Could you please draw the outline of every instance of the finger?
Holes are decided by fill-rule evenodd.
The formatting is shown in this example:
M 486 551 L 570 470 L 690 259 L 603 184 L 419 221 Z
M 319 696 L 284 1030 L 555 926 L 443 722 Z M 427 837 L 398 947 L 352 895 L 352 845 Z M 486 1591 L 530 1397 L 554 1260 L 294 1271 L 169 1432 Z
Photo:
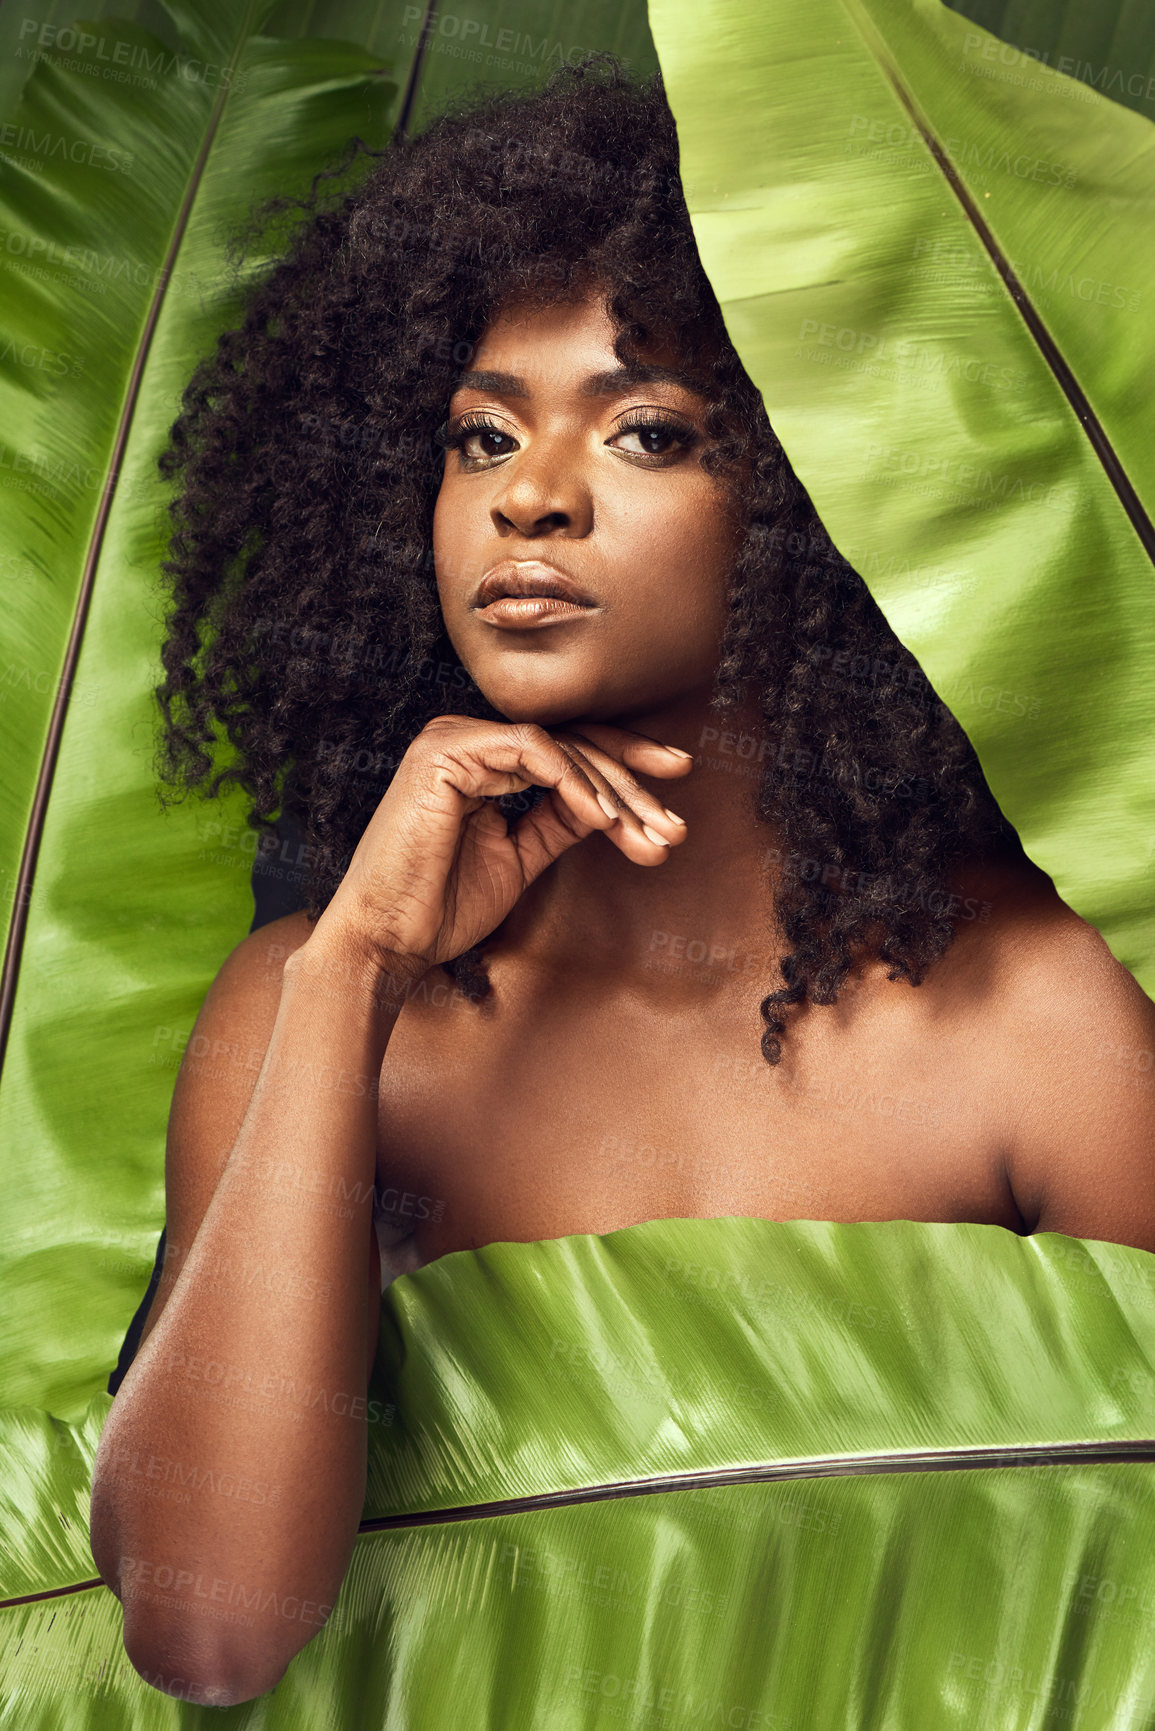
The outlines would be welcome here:
M 631 857 L 648 863 L 655 850 L 665 852 L 685 839 L 687 832 L 685 823 L 638 783 L 618 762 L 585 740 L 563 734 L 558 742 L 579 761 L 595 788 L 604 809 L 617 815 L 615 827 L 607 832 L 607 837 Z
M 584 737 L 614 758 L 641 773 L 663 777 L 675 777 L 687 774 L 695 762 L 692 755 L 638 732 L 619 728 L 610 724 L 580 719 L 567 724 L 566 732 Z
M 608 829 L 616 819 L 599 798 L 582 760 L 565 750 L 546 730 L 534 724 L 493 726 L 482 724 L 481 730 L 443 729 L 427 766 L 433 782 L 458 802 L 510 793 L 535 785 L 552 789 L 586 828 Z
M 551 790 L 508 831 L 508 839 L 514 846 L 525 886 L 531 883 L 571 846 L 583 840 L 591 833 L 591 826 L 578 819 L 571 808 Z
M 586 837 L 590 833 L 590 827 L 581 823 L 554 791 L 550 790 L 537 806 L 523 817 L 509 835 L 517 851 L 525 883 L 530 883 L 570 846 Z M 632 830 L 615 823 L 605 834 L 629 858 L 641 865 L 660 865 L 669 855 L 669 848 L 652 844 Z

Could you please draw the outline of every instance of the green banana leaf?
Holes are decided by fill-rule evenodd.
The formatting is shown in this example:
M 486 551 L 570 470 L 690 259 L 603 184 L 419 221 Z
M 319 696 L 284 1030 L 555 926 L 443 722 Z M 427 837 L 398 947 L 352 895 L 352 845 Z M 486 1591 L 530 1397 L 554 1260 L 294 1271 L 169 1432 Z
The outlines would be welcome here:
M 1147 117 L 1097 93 L 1092 72 L 1112 51 L 1076 23 L 1071 39 L 1093 68 L 1083 83 L 931 0 L 650 0 L 651 24 L 679 133 L 683 179 L 701 254 L 743 362 L 761 390 L 772 422 L 829 531 L 972 739 L 992 789 L 1031 855 L 1149 993 L 1155 993 L 1155 529 L 1155 431 L 1148 385 L 1155 362 L 1155 130 Z M 1063 47 L 1067 8 L 1047 4 L 1029 14 L 1051 48 Z M 1149 9 L 1106 7 L 1103 30 L 1134 16 L 1133 46 L 1152 43 Z M 1147 62 L 1123 61 L 1129 79 Z
M 154 468 L 192 367 L 236 309 L 239 285 L 224 248 L 255 202 L 278 192 L 300 194 L 356 133 L 376 147 L 386 142 L 399 87 L 387 64 L 357 42 L 330 39 L 325 6 L 314 7 L 311 38 L 261 35 L 268 5 L 201 0 L 166 10 L 166 39 L 125 18 L 44 26 L 19 105 L 5 117 L 0 218 L 6 332 L 0 350 L 0 522 L 7 565 L 0 715 L 0 876 L 9 922 L 8 981 L 15 986 L 0 1097 L 7 1227 L 0 1278 L 9 1300 L 0 1383 L 5 1399 L 71 1412 L 86 1404 L 138 1301 L 163 1213 L 163 1131 L 181 1041 L 223 956 L 245 935 L 250 919 L 251 835 L 236 799 L 161 812 L 153 787 L 154 686 L 159 675 L 166 495 Z
M 139 1731 L 221 1725 L 232 1731 L 523 1731 L 597 1731 L 623 1724 L 665 1731 L 831 1727 L 844 1731 L 1048 1731 L 1147 1731 L 1155 1711 L 1155 1440 L 1155 1256 L 1123 1247 L 973 1225 L 783 1223 L 730 1217 L 647 1221 L 620 1230 L 454 1252 L 388 1286 L 368 1407 L 369 1470 L 364 1519 L 334 1612 L 267 1696 L 226 1710 L 186 1705 L 140 1680 L 122 1650 L 120 1605 L 98 1579 L 85 1543 L 86 1496 L 107 1394 L 70 1426 L 39 1412 L 0 1415 L 8 1471 L 0 1500 L 10 1559 L 0 1575 L 0 1725 L 26 1731 Z M 225 1613 L 268 1605 L 256 1586 L 142 1561 L 139 1580 Z M 161 1496 L 233 1496 L 239 1488 L 169 1456 L 124 1453 L 114 1469 Z M 292 1386 L 277 1397 L 301 1407 L 335 1394 Z
M 83 33 L 115 37 L 141 84 L 115 88 L 53 48 L 23 69 L 4 108 L 3 172 L 0 253 L 13 345 L 0 351 L 0 509 L 6 598 L 0 712 L 0 847 L 20 962 L 0 1105 L 6 1224 L 2 1518 L 9 1559 L 0 1654 L 0 1727 L 254 1726 L 595 1727 L 609 1723 L 997 1727 L 998 1731 L 1149 1726 L 1155 1706 L 1150 1650 L 1152 1525 L 1150 1267 L 1144 1252 L 974 1228 L 664 1220 L 613 1234 L 461 1253 L 393 1284 L 383 1306 L 366 1520 L 335 1618 L 268 1700 L 224 1714 L 171 1701 L 136 1678 L 121 1649 L 121 1610 L 95 1577 L 85 1529 L 92 1458 L 110 1403 L 102 1384 L 144 1283 L 163 1209 L 163 1130 L 179 1049 L 210 978 L 248 924 L 250 851 L 239 804 L 158 814 L 151 790 L 152 709 L 165 522 L 153 465 L 189 370 L 236 307 L 223 241 L 255 198 L 301 187 L 353 132 L 381 142 L 411 85 L 413 125 L 475 76 L 528 85 L 550 69 L 548 48 L 486 67 L 413 40 L 412 7 L 296 2 L 244 11 L 174 0 L 171 8 L 91 9 Z M 644 70 L 648 46 L 635 9 L 534 7 L 500 10 L 501 26 L 545 42 L 616 48 Z M 576 1493 L 647 1473 L 729 1473 L 721 1483 L 586 1503 Z M 892 1470 L 922 1446 L 997 1453 L 962 1470 Z M 45 819 L 26 909 L 16 891 L 37 785 L 46 782 Z M 434 13 L 438 41 L 473 41 L 494 8 Z M 530 1497 L 534 1505 L 449 1522 L 427 1519 L 464 1503 Z M 221 70 L 144 82 L 160 51 Z M 1030 632 L 1035 617 L 1021 606 L 1002 621 L 1009 639 Z M 709 60 L 709 10 L 697 10 L 700 55 Z M 44 7 L 37 20 L 69 28 L 72 14 Z M 84 148 L 59 161 L 56 137 Z M 759 1628 L 767 1648 L 734 1639 Z
M 462 89 L 528 89 L 564 65 L 577 63 L 589 50 L 612 52 L 638 78 L 657 71 L 657 59 L 649 31 L 644 0 L 524 0 L 453 0 L 438 6 L 424 35 L 425 53 L 413 122 L 416 130 Z M 421 38 L 421 25 L 410 20 L 402 39 L 406 45 Z
M 6 1206 L 0 1284 L 8 1326 L 0 1334 L 0 1398 L 75 1415 L 104 1383 L 147 1282 L 164 1213 L 164 1127 L 181 1048 L 211 979 L 249 926 L 255 837 L 238 797 L 160 812 L 152 769 L 167 499 L 154 467 L 193 365 L 235 315 L 241 285 L 226 258 L 228 238 L 267 195 L 301 193 L 355 133 L 378 148 L 404 109 L 409 129 L 474 82 L 530 87 L 590 47 L 615 49 L 641 72 L 655 67 L 643 0 L 594 0 L 564 8 L 534 0 L 431 10 L 404 0 L 96 0 L 79 19 L 68 1 L 0 9 L 0 580 L 0 901 L 8 936 L 0 1014 L 0 1158 Z

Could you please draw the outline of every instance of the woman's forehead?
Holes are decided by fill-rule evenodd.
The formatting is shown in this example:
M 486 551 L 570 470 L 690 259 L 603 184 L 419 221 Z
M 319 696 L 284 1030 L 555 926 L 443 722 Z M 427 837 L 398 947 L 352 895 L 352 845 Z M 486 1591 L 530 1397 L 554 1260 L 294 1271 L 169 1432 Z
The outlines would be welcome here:
M 674 344 L 656 342 L 646 346 L 637 362 L 625 366 L 614 348 L 619 329 L 609 314 L 603 294 L 593 292 L 582 297 L 546 305 L 514 301 L 507 303 L 485 328 L 455 389 L 478 390 L 516 397 L 563 386 L 589 396 L 616 394 L 640 384 L 670 385 L 701 392 L 701 385 L 693 380 Z
M 613 346 L 617 331 L 607 307 L 604 293 L 591 290 L 577 297 L 545 303 L 515 298 L 505 302 L 483 329 L 472 358 L 474 368 L 497 368 L 503 371 L 519 371 L 519 367 L 510 363 L 538 359 L 544 350 L 555 348 L 579 349 L 586 355 L 601 356 L 609 364 L 616 362 Z

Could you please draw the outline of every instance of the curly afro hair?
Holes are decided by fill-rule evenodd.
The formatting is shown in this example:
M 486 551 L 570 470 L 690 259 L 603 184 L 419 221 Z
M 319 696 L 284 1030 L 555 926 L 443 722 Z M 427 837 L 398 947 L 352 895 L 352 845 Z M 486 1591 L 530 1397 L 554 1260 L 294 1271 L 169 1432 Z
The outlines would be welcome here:
M 288 242 L 249 298 L 245 315 L 194 373 L 160 467 L 177 484 L 167 576 L 172 590 L 158 699 L 163 716 L 158 768 L 162 785 L 216 794 L 224 781 L 240 781 L 262 838 L 279 813 L 297 822 L 309 845 L 308 916 L 319 918 L 409 743 L 433 715 L 454 712 L 501 720 L 458 661 L 442 626 L 432 560 L 431 525 L 443 454 L 436 440 L 453 387 L 487 323 L 512 293 L 558 299 L 593 281 L 603 286 L 625 364 L 655 341 L 674 340 L 712 402 L 704 464 L 729 475 L 749 527 L 734 571 L 730 617 L 712 701 L 720 716 L 756 692 L 765 736 L 731 740 L 724 766 L 758 777 L 757 808 L 782 843 L 768 854 L 768 904 L 785 943 L 780 984 L 762 1001 L 762 1055 L 776 1065 L 791 1006 L 833 1003 L 857 960 L 881 959 L 891 979 L 918 984 L 977 906 L 949 893 L 962 864 L 1019 846 L 994 801 L 968 740 L 829 538 L 791 468 L 731 344 L 699 259 L 681 187 L 675 127 L 659 81 L 636 85 L 607 57 L 593 57 L 531 96 L 489 96 L 376 154 L 360 145 L 296 207 Z M 446 968 L 474 996 L 488 992 L 482 944 Z M 223 769 L 215 750 L 223 732 L 235 748 Z M 511 822 L 533 793 L 502 802 Z

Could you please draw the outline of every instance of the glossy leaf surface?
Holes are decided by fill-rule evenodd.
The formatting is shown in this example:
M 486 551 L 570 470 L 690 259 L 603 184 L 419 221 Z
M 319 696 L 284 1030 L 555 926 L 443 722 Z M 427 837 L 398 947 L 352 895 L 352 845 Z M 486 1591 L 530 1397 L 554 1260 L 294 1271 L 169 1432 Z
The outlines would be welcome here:
M 226 1711 L 180 1705 L 137 1679 L 120 1646 L 120 1607 L 103 1585 L 0 1611 L 0 1721 L 31 1731 L 134 1731 L 153 1726 L 509 1731 L 525 1725 L 596 1731 L 608 1724 L 880 1727 L 1041 1731 L 1059 1718 L 1079 1731 L 1142 1731 L 1155 1699 L 1155 1468 L 1150 1433 L 1155 1364 L 1155 1256 L 1050 1234 L 1024 1240 L 1000 1228 L 903 1222 L 846 1226 L 733 1218 L 652 1220 L 619 1231 L 455 1252 L 388 1287 L 370 1404 L 367 1518 L 334 1613 L 267 1697 Z M 97 1396 L 82 1426 L 55 1425 L 41 1413 L 5 1417 L 12 1566 L 4 1590 L 13 1596 L 83 1582 L 93 1572 L 77 1530 L 107 1396 Z M 237 1490 L 169 1457 L 126 1459 L 122 1472 L 166 1494 L 227 1498 Z M 256 1582 L 216 1584 L 193 1571 L 181 1587 L 191 1605 L 251 1603 Z M 291 1406 L 338 1397 L 296 1385 L 265 1395 Z M 1089 1461 L 1086 1449 L 1132 1444 L 1148 1459 Z
M 1150 286 L 1155 274 L 1155 130 L 1147 120 L 1044 65 L 1023 85 L 990 76 L 983 31 L 934 0 L 711 0 L 691 10 L 676 0 L 651 0 L 651 21 L 681 140 L 682 172 L 701 253 L 741 356 L 821 517 L 974 743 L 994 793 L 1063 897 L 1097 928 L 1149 992 L 1155 991 L 1155 565 L 1155 435 L 1147 386 L 1155 358 Z M 831 663 L 831 678 L 871 678 L 870 671 Z
M 0 1345 L 3 1398 L 75 1413 L 104 1382 L 146 1283 L 164 1213 L 164 1133 L 175 1070 L 210 981 L 248 926 L 255 840 L 239 798 L 159 812 L 152 766 L 167 498 L 154 467 L 193 365 L 235 315 L 239 286 L 224 256 L 228 238 L 265 196 L 301 193 L 355 134 L 380 147 L 407 100 L 411 130 L 478 80 L 473 41 L 482 41 L 484 83 L 529 88 L 590 47 L 615 49 L 643 72 L 655 65 L 643 0 L 594 0 L 564 8 L 538 0 L 435 10 L 425 38 L 426 7 L 395 0 L 279 0 L 233 6 L 212 1 L 96 0 L 83 19 L 55 0 L 0 10 L 0 580 L 0 888 L 8 934 L 11 1027 L 0 1085 L 0 1151 L 6 1199 L 0 1282 L 10 1321 Z M 277 857 L 264 870 L 303 877 L 298 858 Z
M 144 1284 L 163 1210 L 163 1131 L 177 1061 L 209 980 L 249 926 L 252 843 L 238 800 L 159 811 L 152 766 L 162 606 L 158 574 L 166 543 L 166 494 L 154 468 L 192 368 L 236 308 L 238 285 L 223 249 L 254 203 L 276 192 L 302 192 L 355 134 L 383 144 L 397 87 L 381 59 L 354 42 L 261 36 L 267 6 L 206 3 L 169 15 L 168 42 L 121 18 L 94 25 L 88 57 L 45 48 L 7 125 L 0 222 L 7 337 L 0 353 L 0 523 L 8 562 L 0 714 L 0 880 L 6 889 L 15 998 L 0 1095 L 7 1223 L 0 1276 L 11 1303 L 0 1378 L 6 1399 L 72 1411 L 101 1384 Z M 37 787 L 45 809 L 41 846 L 30 855 Z M 125 72 L 127 83 L 89 76 L 91 64 Z M 27 896 L 15 894 L 22 859 L 30 872 Z M 80 646 L 69 688 L 69 641 Z M 53 713 L 63 724 L 54 759 Z

